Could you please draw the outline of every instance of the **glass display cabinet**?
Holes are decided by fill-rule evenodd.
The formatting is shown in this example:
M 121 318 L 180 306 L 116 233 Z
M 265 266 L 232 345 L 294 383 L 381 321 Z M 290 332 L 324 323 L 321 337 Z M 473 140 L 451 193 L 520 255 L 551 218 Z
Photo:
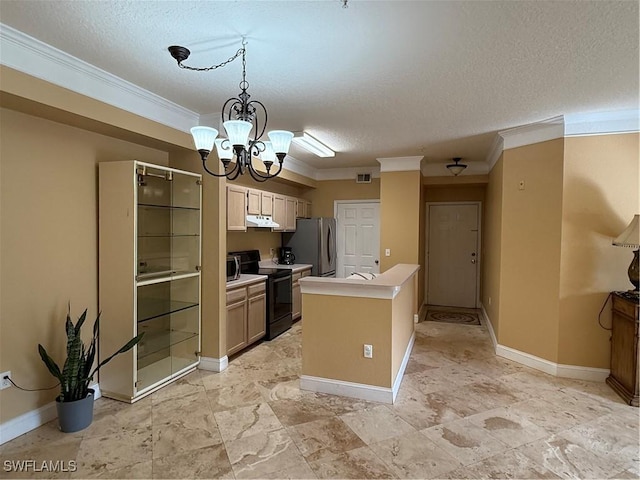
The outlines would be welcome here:
M 200 346 L 200 297 L 201 221 L 201 175 L 137 161 L 123 162 L 99 163 L 99 306 L 101 313 L 100 352 L 108 355 L 138 333 L 144 333 L 143 340 L 133 349 L 116 357 L 101 369 L 99 383 L 103 395 L 131 403 L 195 369 L 199 362 Z

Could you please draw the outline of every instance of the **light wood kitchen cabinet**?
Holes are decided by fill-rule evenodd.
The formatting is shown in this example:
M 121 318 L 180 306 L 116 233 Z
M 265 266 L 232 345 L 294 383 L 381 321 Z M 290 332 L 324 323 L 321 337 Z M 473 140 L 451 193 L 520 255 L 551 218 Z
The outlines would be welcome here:
M 266 285 L 264 280 L 257 283 L 230 289 L 227 293 L 227 356 L 232 355 L 263 338 L 266 332 Z
M 247 325 L 247 342 L 249 345 L 259 340 L 265 336 L 266 332 L 266 287 L 265 282 L 255 285 L 247 286 L 248 294 Z
M 296 201 L 296 218 L 311 218 L 311 202 L 307 200 L 298 198 Z
M 302 314 L 302 299 L 301 288 L 299 282 L 300 278 L 302 278 L 311 274 L 311 268 L 303 270 L 299 272 L 293 273 L 292 278 L 292 319 L 295 320 L 300 318 Z
M 272 230 L 277 231 L 285 231 L 286 221 L 286 201 L 284 195 L 274 194 L 273 199 L 273 214 L 272 218 L 275 223 L 279 224 L 279 227 Z
M 296 230 L 296 220 L 297 200 L 292 197 L 285 197 L 285 226 L 284 231 L 288 232 L 292 232 Z
M 247 199 L 247 188 L 235 185 L 227 185 L 227 231 L 246 231 Z
M 262 191 L 253 189 L 247 189 L 247 213 L 251 215 L 262 215 Z
M 261 191 L 261 214 L 267 216 L 273 216 L 273 202 L 274 194 L 270 192 Z

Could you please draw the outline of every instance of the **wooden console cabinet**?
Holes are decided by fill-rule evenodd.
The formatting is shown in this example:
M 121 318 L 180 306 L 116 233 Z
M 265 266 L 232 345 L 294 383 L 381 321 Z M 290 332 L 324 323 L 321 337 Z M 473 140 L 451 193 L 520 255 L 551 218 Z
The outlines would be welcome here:
M 633 406 L 639 406 L 639 372 L 638 368 L 639 358 L 638 344 L 639 340 L 639 313 L 640 307 L 637 298 L 633 298 L 625 292 L 613 292 L 612 297 L 612 325 L 611 348 L 611 368 L 609 376 L 605 382 L 629 404 Z

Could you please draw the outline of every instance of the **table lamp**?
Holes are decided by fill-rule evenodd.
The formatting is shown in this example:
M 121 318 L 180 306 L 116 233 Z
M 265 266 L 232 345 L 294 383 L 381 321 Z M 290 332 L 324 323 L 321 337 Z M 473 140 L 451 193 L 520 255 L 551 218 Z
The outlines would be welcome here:
M 631 294 L 640 295 L 640 283 L 639 279 L 640 269 L 639 263 L 640 263 L 639 251 L 640 247 L 640 215 L 636 214 L 628 226 L 618 237 L 613 240 L 613 245 L 623 247 L 634 248 L 634 256 L 628 270 L 629 279 L 636 289 L 630 291 Z

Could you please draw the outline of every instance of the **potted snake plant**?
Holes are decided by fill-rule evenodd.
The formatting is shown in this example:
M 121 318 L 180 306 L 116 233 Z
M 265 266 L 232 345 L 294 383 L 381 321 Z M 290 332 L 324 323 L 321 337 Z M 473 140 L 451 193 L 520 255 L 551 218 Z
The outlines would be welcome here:
M 41 358 L 51 374 L 60 381 L 60 394 L 56 399 L 56 403 L 60 427 L 63 432 L 75 432 L 85 428 L 91 424 L 93 417 L 94 390 L 89 387 L 95 373 L 115 356 L 129 350 L 139 342 L 144 334 L 140 334 L 130 340 L 113 354 L 97 364 L 94 368 L 99 330 L 100 313 L 93 324 L 93 335 L 87 348 L 81 338 L 81 328 L 85 321 L 87 313 L 86 308 L 74 326 L 71 320 L 69 307 L 65 325 L 67 340 L 66 351 L 67 355 L 62 370 L 40 343 L 38 349 Z

